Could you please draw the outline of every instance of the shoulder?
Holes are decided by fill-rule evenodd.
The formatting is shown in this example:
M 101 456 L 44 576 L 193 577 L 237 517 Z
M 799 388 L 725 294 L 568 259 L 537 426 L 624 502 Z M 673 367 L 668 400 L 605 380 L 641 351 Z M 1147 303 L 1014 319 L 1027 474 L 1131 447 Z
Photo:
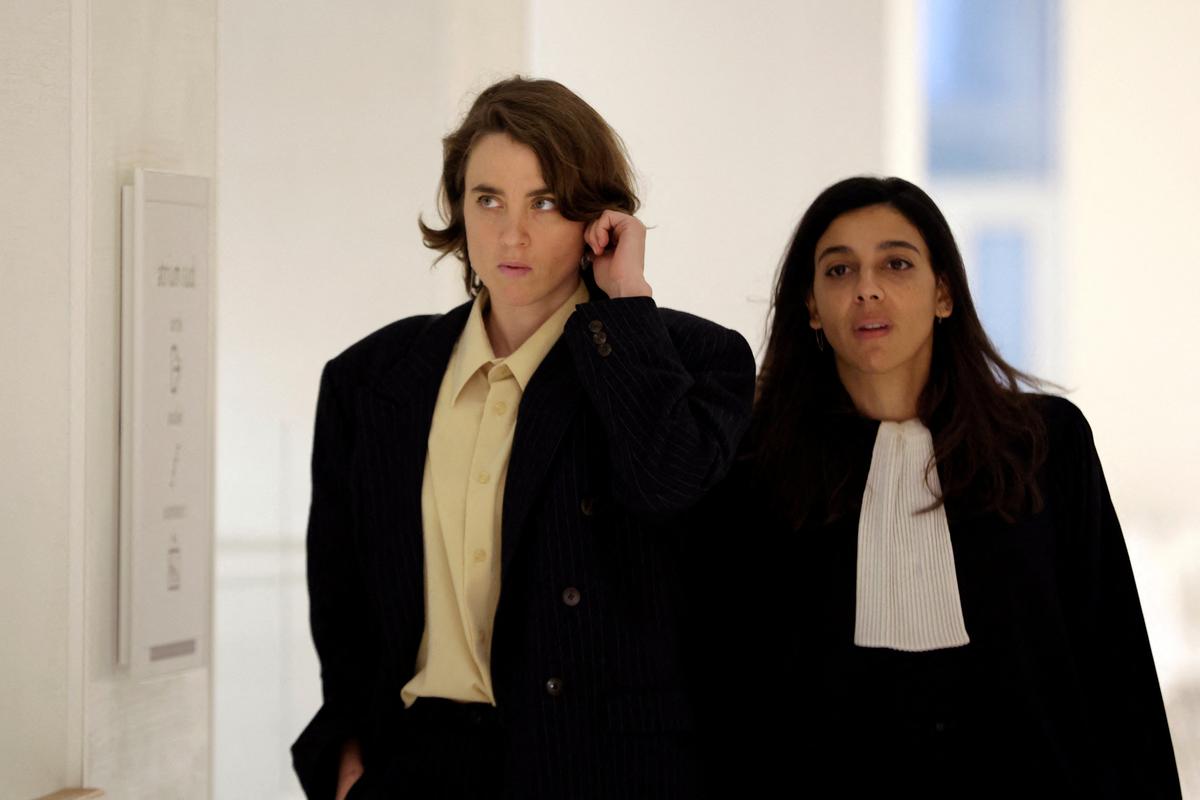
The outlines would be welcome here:
M 659 308 L 658 313 L 675 345 L 681 352 L 693 350 L 705 351 L 720 350 L 731 350 L 753 363 L 753 355 L 745 338 L 739 332 L 702 317 L 690 313 L 668 308 Z
M 328 362 L 326 369 L 328 373 L 349 381 L 382 371 L 405 357 L 411 349 L 413 343 L 427 327 L 442 315 L 419 315 L 398 320 L 375 331 L 351 345 Z
M 349 384 L 361 383 L 370 377 L 387 373 L 409 357 L 419 344 L 423 346 L 429 337 L 440 339 L 448 336 L 455 340 L 469 311 L 470 302 L 445 313 L 420 315 L 400 319 L 374 331 L 348 347 L 328 362 L 325 369 L 327 378 Z
M 1044 440 L 1046 448 L 1044 467 L 1048 479 L 1063 489 L 1063 484 L 1073 485 L 1076 478 L 1087 474 L 1099 465 L 1099 461 L 1091 427 L 1082 411 L 1071 401 L 1061 396 L 1041 394 L 1030 394 L 1029 399 L 1044 425 Z
M 702 317 L 686 312 L 669 308 L 659 307 L 658 312 L 666 327 L 673 332 L 706 332 L 711 335 L 743 337 L 737 332 L 724 327 L 717 323 Z
M 1085 441 L 1090 443 L 1092 436 L 1091 428 L 1084 414 L 1072 401 L 1057 395 L 1032 393 L 1027 395 L 1028 400 L 1044 425 L 1047 442 L 1052 448 L 1073 443 L 1078 444 Z

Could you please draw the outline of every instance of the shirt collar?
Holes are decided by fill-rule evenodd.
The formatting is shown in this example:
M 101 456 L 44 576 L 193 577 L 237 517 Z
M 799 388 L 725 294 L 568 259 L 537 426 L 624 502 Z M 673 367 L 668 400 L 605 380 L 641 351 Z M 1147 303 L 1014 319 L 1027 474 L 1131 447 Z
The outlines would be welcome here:
M 485 328 L 484 313 L 489 301 L 486 287 L 477 295 L 451 360 L 450 368 L 453 378 L 453 397 L 456 402 L 466 384 L 480 370 L 487 366 L 495 367 L 504 364 L 513 375 L 523 392 L 540 364 L 561 335 L 567 320 L 578 305 L 589 301 L 589 294 L 585 282 L 581 281 L 572 295 L 515 351 L 506 358 L 496 358 Z

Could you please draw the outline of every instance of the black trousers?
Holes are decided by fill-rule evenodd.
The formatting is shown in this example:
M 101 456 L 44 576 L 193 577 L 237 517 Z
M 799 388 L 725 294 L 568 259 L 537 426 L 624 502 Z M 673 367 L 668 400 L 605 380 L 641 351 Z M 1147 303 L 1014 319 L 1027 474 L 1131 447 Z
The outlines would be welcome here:
M 369 760 L 362 776 L 347 795 L 346 800 L 378 800 L 435 798 L 449 800 L 491 800 L 502 797 L 504 740 L 496 708 L 488 704 L 464 703 L 438 698 L 420 698 L 404 713 L 404 726 L 397 732 L 395 740 Z

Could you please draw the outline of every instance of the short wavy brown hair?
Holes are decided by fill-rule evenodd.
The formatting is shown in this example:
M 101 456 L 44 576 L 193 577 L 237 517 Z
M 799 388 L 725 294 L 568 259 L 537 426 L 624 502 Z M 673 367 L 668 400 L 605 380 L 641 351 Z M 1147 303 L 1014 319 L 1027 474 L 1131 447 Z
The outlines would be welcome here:
M 591 222 L 607 208 L 635 214 L 639 204 L 629 159 L 621 138 L 590 105 L 557 81 L 533 80 L 516 76 L 491 85 L 478 96 L 460 125 L 443 139 L 443 166 L 438 202 L 443 228 L 430 227 L 419 216 L 418 223 L 426 246 L 440 252 L 438 260 L 452 254 L 462 262 L 465 288 L 471 297 L 478 293 L 482 285 L 470 264 L 464 219 L 465 167 L 473 145 L 484 135 L 501 132 L 534 150 L 547 186 L 554 192 L 560 213 L 569 220 Z

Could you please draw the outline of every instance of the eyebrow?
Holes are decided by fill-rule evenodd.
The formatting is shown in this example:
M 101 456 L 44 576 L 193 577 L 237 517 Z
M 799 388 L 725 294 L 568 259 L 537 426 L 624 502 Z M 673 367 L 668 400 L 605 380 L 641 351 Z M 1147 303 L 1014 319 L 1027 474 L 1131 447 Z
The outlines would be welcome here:
M 817 262 L 819 262 L 829 255 L 834 254 L 847 254 L 852 251 L 849 247 L 842 245 L 836 245 L 825 248 L 817 257 Z
M 922 253 L 919 248 L 913 244 L 904 240 L 887 240 L 879 244 L 877 248 L 878 250 L 882 250 L 896 248 L 904 248 L 909 249 L 918 254 Z
M 487 184 L 478 184 L 470 189 L 470 193 L 491 194 L 501 196 L 505 195 L 504 191 Z M 525 197 L 531 197 L 547 195 L 552 195 L 555 193 L 548 187 L 542 186 L 526 193 Z
M 920 249 L 913 244 L 904 240 L 887 240 L 877 244 L 877 250 L 884 250 L 896 248 L 902 248 L 909 249 L 918 254 L 921 253 Z M 853 251 L 848 246 L 842 245 L 836 245 L 824 248 L 816 259 L 818 263 L 827 256 L 833 254 L 849 254 Z

